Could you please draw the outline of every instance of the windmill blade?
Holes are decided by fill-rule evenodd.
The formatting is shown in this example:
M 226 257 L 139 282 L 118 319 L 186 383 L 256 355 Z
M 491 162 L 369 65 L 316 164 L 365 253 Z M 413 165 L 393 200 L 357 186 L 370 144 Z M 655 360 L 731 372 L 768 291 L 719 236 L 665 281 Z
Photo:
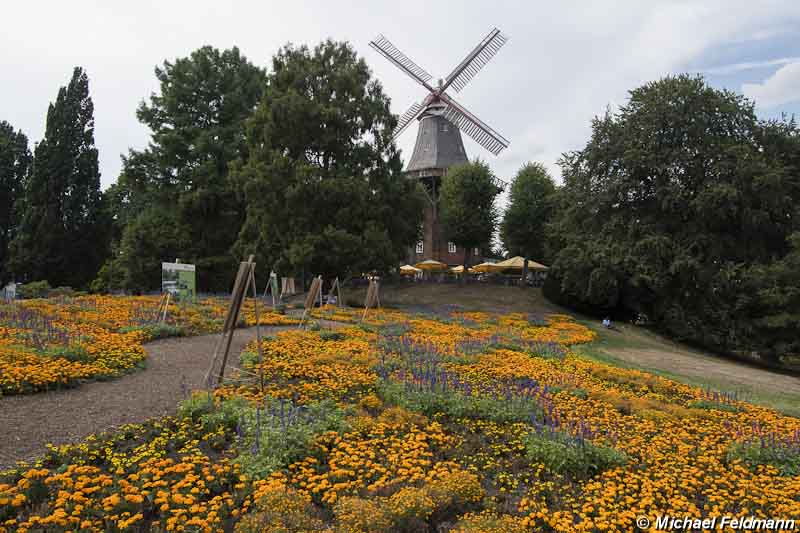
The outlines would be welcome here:
M 469 82 L 491 59 L 507 41 L 507 37 L 502 34 L 499 29 L 494 28 L 465 58 L 447 77 L 445 82 L 439 90 L 441 93 L 451 85 L 455 88 L 456 92 L 460 92 Z
M 425 109 L 421 103 L 414 103 L 400 118 L 397 125 L 392 135 L 395 140 Z
M 509 145 L 509 141 L 459 104 L 449 96 L 443 94 L 439 96 L 447 106 L 443 114 L 445 118 L 454 124 L 462 131 L 490 152 L 496 156 Z
M 369 43 L 371 47 L 380 53 L 409 76 L 432 92 L 435 90 L 427 83 L 432 77 L 427 71 L 415 63 L 402 52 L 398 49 L 387 39 L 382 35 L 378 35 L 375 40 Z

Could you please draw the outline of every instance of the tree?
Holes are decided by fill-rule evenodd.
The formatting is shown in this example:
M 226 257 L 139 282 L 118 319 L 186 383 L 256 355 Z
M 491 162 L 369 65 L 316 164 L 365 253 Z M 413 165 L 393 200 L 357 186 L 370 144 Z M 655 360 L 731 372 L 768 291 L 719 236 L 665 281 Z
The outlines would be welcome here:
M 15 236 L 20 212 L 24 208 L 23 199 L 25 184 L 32 161 L 32 157 L 28 147 L 28 138 L 20 131 L 16 131 L 7 121 L 0 121 L 0 287 L 11 278 L 6 266 L 8 258 L 9 245 Z
M 242 183 L 247 207 L 247 215 L 236 248 L 241 256 L 254 253 L 260 269 L 300 274 L 307 272 L 342 277 L 374 270 L 385 271 L 397 264 L 417 238 L 424 200 L 416 182 L 402 178 L 399 154 L 391 139 L 397 118 L 389 111 L 389 100 L 365 63 L 348 44 L 328 40 L 313 48 L 286 46 L 275 56 L 264 97 L 247 128 L 249 155 L 236 165 L 236 177 Z
M 498 214 L 495 202 L 496 197 L 501 191 L 491 170 L 484 162 L 478 160 L 449 168 L 442 180 L 440 195 L 440 215 L 443 229 L 449 240 L 465 249 L 464 270 L 467 270 L 472 249 L 476 247 L 485 246 L 490 242 L 497 226 Z
M 82 68 L 76 66 L 68 86 L 60 88 L 56 101 L 48 107 L 45 136 L 36 148 L 33 168 L 25 187 L 24 209 L 17 234 L 11 244 L 9 265 L 17 277 L 25 281 L 46 280 L 53 285 L 69 285 L 75 287 L 85 287 L 95 274 L 107 253 L 107 242 L 98 163 L 98 153 L 94 143 L 94 128 L 93 105 L 89 92 L 89 80 Z
M 534 258 L 539 261 L 550 262 L 549 252 L 546 242 L 546 227 L 550 221 L 553 209 L 553 198 L 556 188 L 554 181 L 542 163 L 527 163 L 518 172 L 511 184 L 508 204 L 501 225 L 501 238 L 505 247 L 512 256 L 519 255 L 524 257 L 522 283 L 523 288 L 527 286 L 528 258 Z
M 115 222 L 116 264 L 106 266 L 98 283 L 138 290 L 155 288 L 160 278 L 160 262 L 177 258 L 197 264 L 199 286 L 206 290 L 229 290 L 231 275 L 238 261 L 232 250 L 244 218 L 244 199 L 229 172 L 229 163 L 247 155 L 244 120 L 251 115 L 265 89 L 265 75 L 263 70 L 251 64 L 235 47 L 221 52 L 216 48 L 205 46 L 174 62 L 165 61 L 155 72 L 161 91 L 139 106 L 136 117 L 152 131 L 151 143 L 144 151 L 131 151 L 123 160 L 123 169 L 118 181 L 107 192 Z M 157 224 L 169 226 L 153 232 Z
M 620 317 L 642 315 L 671 336 L 724 352 L 744 354 L 756 351 L 762 359 L 779 359 L 778 346 L 769 336 L 758 336 L 753 325 L 764 316 L 759 311 L 767 301 L 776 306 L 769 314 L 798 315 L 796 297 L 767 300 L 767 293 L 790 290 L 786 268 L 778 267 L 792 250 L 790 237 L 800 225 L 800 138 L 795 122 L 764 123 L 757 120 L 751 102 L 734 93 L 712 89 L 699 77 L 681 76 L 665 78 L 632 91 L 629 102 L 616 114 L 594 119 L 591 138 L 583 150 L 566 154 L 561 163 L 564 183 L 554 229 L 560 250 L 548 274 L 545 294 L 562 303 L 598 313 L 615 313 Z

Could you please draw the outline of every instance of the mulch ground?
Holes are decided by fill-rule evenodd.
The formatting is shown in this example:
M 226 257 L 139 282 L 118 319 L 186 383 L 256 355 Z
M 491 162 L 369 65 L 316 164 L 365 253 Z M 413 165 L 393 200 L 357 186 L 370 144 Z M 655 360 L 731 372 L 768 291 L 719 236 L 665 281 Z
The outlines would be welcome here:
M 16 461 L 34 459 L 46 452 L 46 443 L 61 444 L 77 442 L 92 434 L 110 430 L 128 423 L 140 423 L 150 418 L 174 414 L 178 403 L 184 396 L 184 391 L 203 387 L 203 381 L 209 366 L 218 334 L 158 340 L 144 345 L 148 356 L 146 369 L 110 381 L 85 383 L 77 388 L 35 394 L 0 397 L 0 471 L 15 466 Z M 237 330 L 232 341 L 229 364 L 238 364 L 238 355 L 247 344 L 257 336 L 255 328 Z M 297 326 L 261 327 L 263 336 Z

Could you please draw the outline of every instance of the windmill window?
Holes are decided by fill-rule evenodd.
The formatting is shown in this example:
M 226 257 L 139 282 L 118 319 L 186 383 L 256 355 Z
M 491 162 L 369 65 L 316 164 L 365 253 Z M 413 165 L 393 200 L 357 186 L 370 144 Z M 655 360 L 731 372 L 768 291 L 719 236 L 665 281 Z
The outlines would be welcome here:
M 425 152 L 426 151 L 430 150 L 430 143 L 426 143 L 424 147 Z
M 416 253 L 418 254 L 422 254 L 424 251 L 424 245 L 423 241 L 418 241 L 416 245 Z
M 450 131 L 447 124 L 442 124 L 441 127 L 441 131 L 444 132 Z
M 448 252 L 451 253 L 455 253 L 456 251 L 456 247 L 455 243 L 451 242 L 448 242 Z

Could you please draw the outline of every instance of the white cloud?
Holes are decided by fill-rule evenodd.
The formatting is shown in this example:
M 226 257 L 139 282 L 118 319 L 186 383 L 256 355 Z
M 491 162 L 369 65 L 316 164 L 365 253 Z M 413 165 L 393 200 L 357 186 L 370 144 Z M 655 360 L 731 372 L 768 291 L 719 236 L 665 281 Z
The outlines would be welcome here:
M 787 57 L 781 58 L 760 61 L 746 62 L 741 62 L 704 69 L 701 71 L 708 74 L 718 74 L 720 75 L 731 74 L 748 70 L 789 64 L 791 63 L 800 62 L 800 57 Z
M 274 52 L 288 41 L 313 44 L 327 37 L 349 40 L 366 59 L 393 100 L 392 108 L 397 114 L 425 96 L 423 91 L 367 45 L 380 32 L 437 78 L 447 74 L 493 25 L 502 29 L 511 40 L 456 99 L 512 141 L 510 148 L 495 158 L 467 139 L 468 154 L 486 159 L 500 177 L 510 178 L 524 161 L 540 160 L 557 173 L 555 163 L 562 152 L 580 148 L 587 140 L 591 120 L 609 105 L 625 102 L 628 90 L 696 63 L 705 50 L 744 36 L 799 25 L 800 3 L 793 0 L 754 1 L 704 0 L 533 3 L 521 0 L 498 3 L 469 0 L 457 4 L 419 0 L 370 2 L 311 0 L 303 2 L 264 2 L 193 0 L 121 2 L 28 0 L 4 5 L 4 20 L 11 21 L 0 34 L 0 68 L 5 77 L 0 87 L 0 116 L 38 141 L 43 133 L 47 106 L 77 64 L 87 68 L 96 109 L 96 135 L 105 187 L 115 180 L 120 169 L 119 154 L 147 145 L 148 133 L 135 119 L 135 106 L 157 88 L 152 68 L 166 59 L 182 56 L 207 43 L 221 48 L 237 45 L 256 64 L 267 66 Z M 413 126 L 399 140 L 405 156 L 409 155 L 416 135 Z
M 800 101 L 800 61 L 784 65 L 762 83 L 746 83 L 742 85 L 742 91 L 744 95 L 754 100 L 759 108 L 769 108 L 788 103 Z

